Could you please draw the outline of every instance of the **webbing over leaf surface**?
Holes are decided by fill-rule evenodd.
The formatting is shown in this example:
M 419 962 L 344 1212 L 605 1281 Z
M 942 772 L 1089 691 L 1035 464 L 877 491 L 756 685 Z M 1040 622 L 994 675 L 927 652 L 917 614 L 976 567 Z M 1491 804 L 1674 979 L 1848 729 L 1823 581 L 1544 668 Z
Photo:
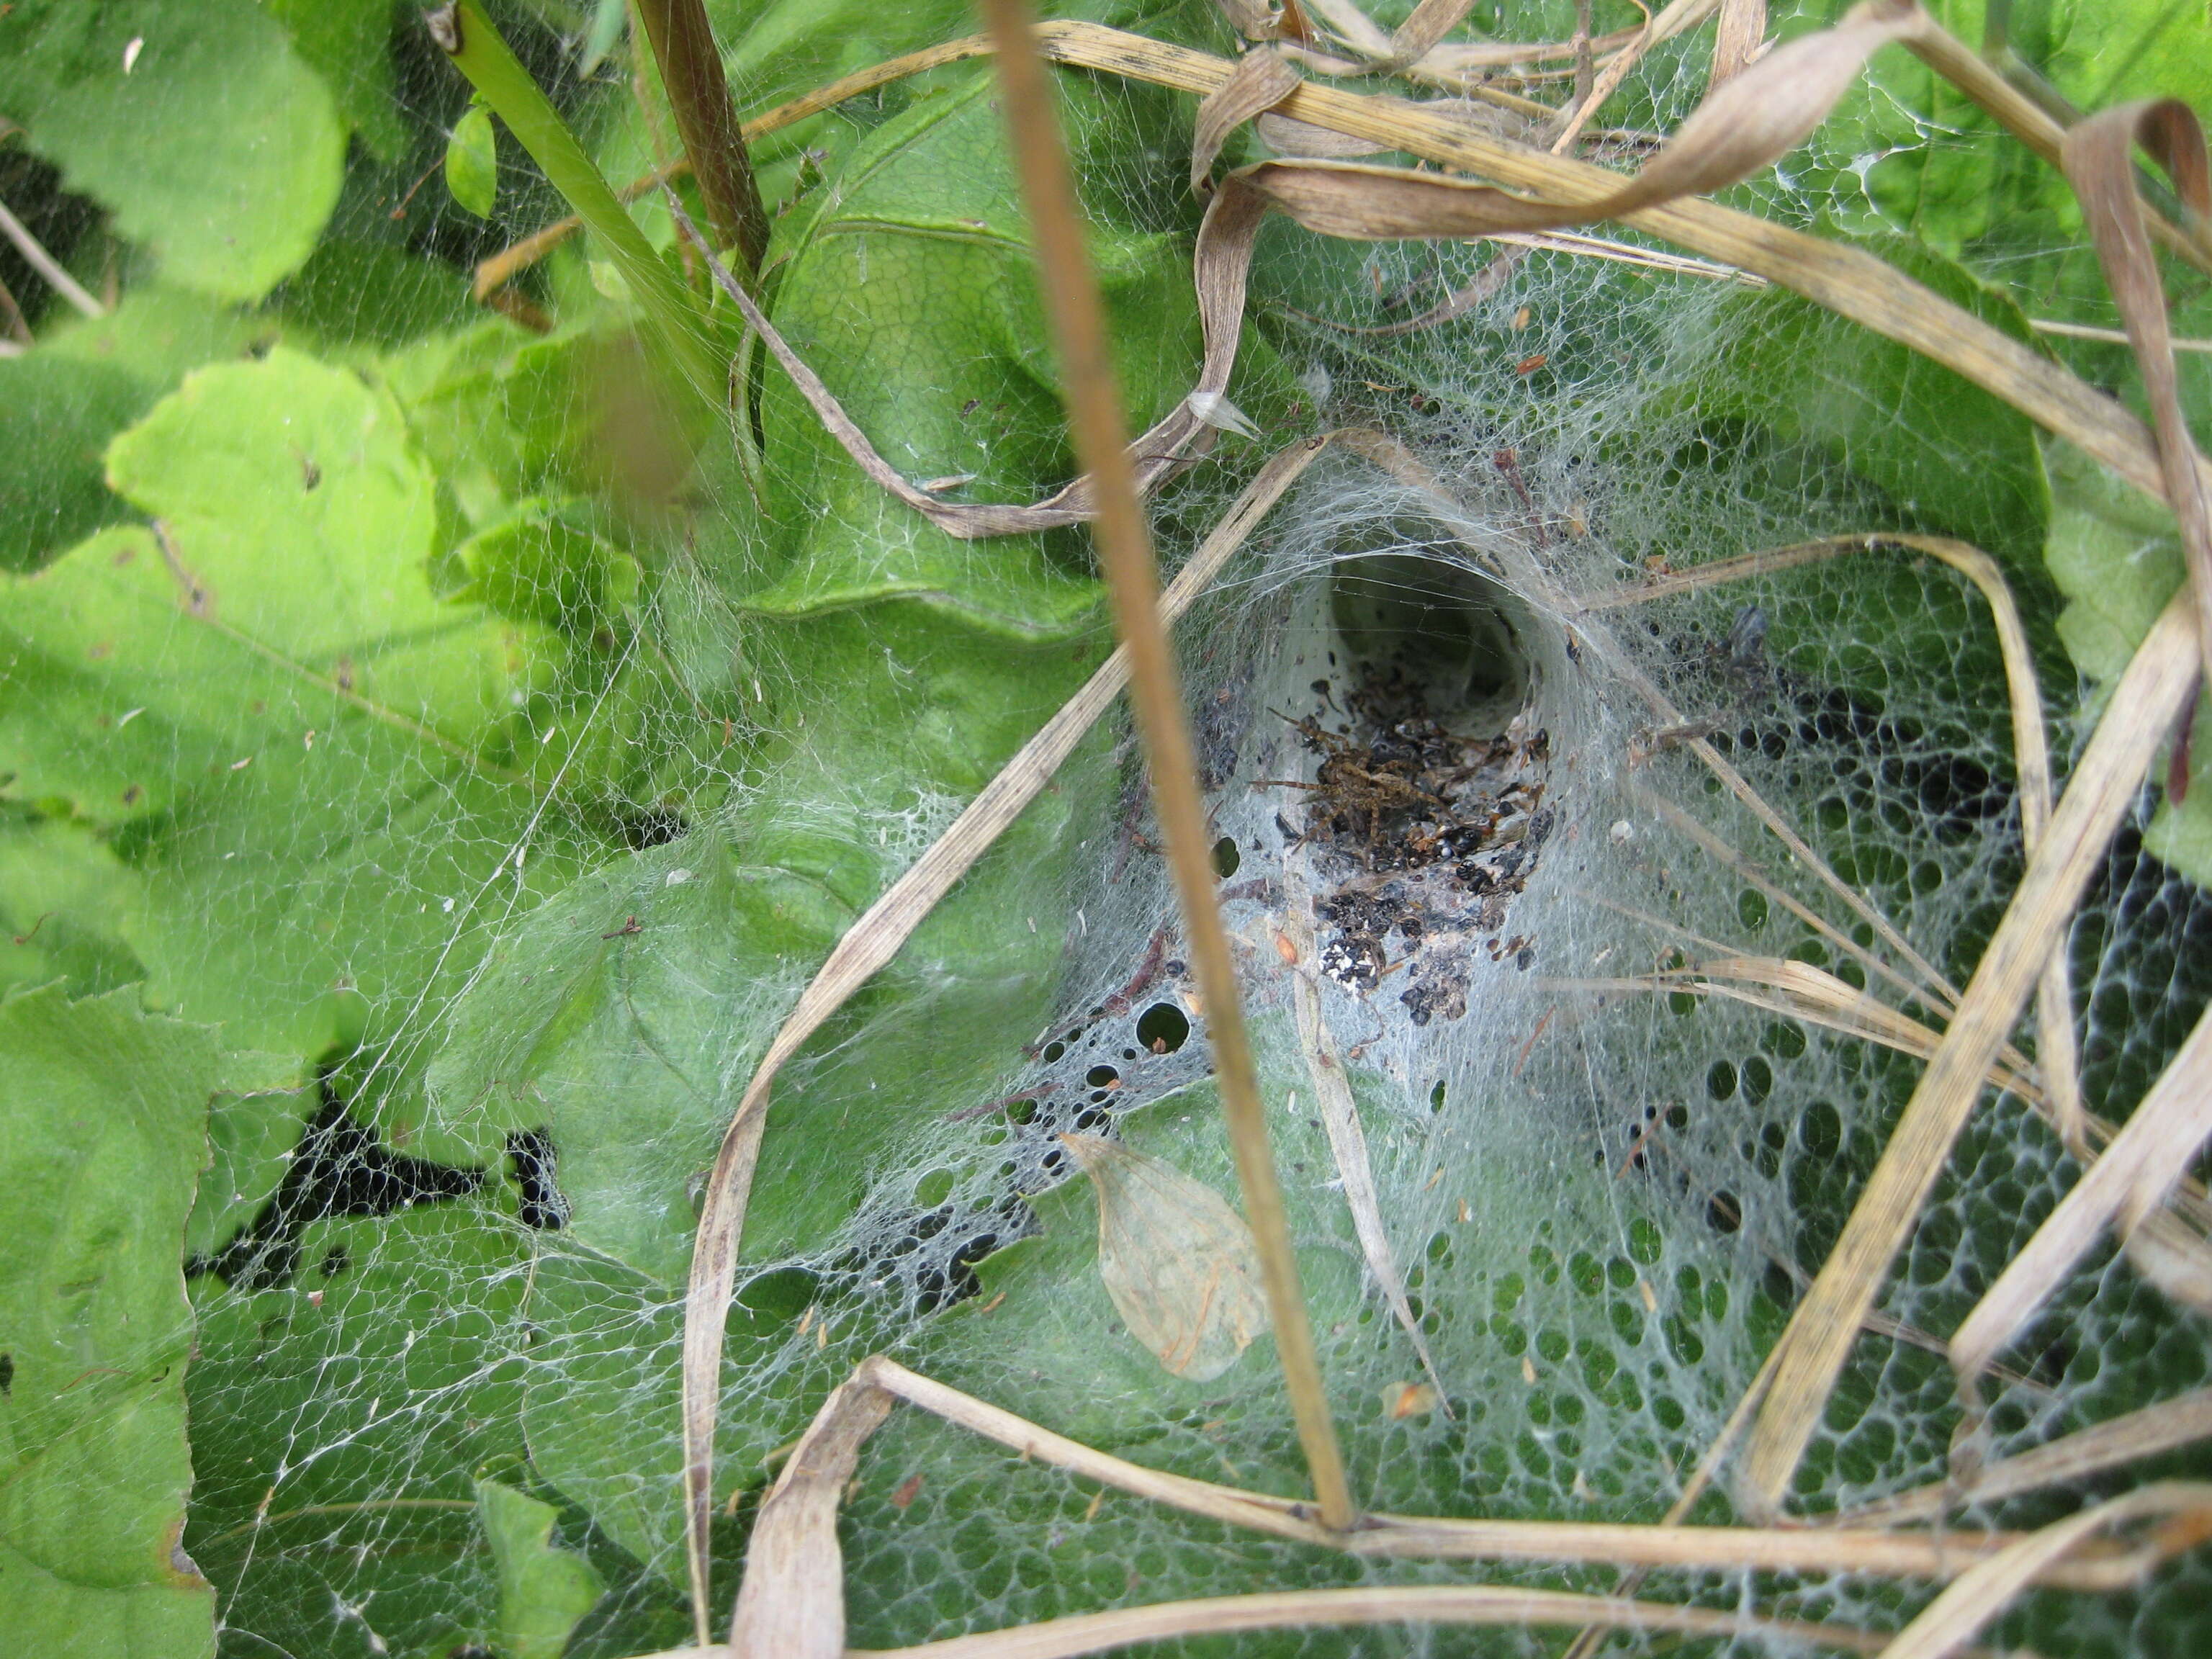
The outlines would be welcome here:
M 520 1626 L 503 1612 L 479 1480 L 552 1508 L 554 1553 L 580 1553 L 611 1589 L 574 1630 L 574 1654 L 630 1655 L 681 1641 L 675 1311 L 695 1180 L 790 996 L 1106 643 L 1080 535 L 957 544 L 870 494 L 757 346 L 724 411 L 694 408 L 636 369 L 633 314 L 582 238 L 524 271 L 510 319 L 464 322 L 468 267 L 559 216 L 514 145 L 488 224 L 447 199 L 436 168 L 466 95 L 402 17 L 294 9 L 288 55 L 362 139 L 323 240 L 265 307 L 183 293 L 182 252 L 112 207 L 120 306 L 0 365 L 0 423 L 36 385 L 36 443 L 1 484 L 12 590 L 0 620 L 0 971 L 77 995 L 143 981 L 224 1042 L 276 1049 L 252 1097 L 222 1098 L 187 1250 L 210 1261 L 251 1230 L 315 1115 L 319 1079 L 381 1159 L 457 1171 L 446 1199 L 301 1221 L 281 1283 L 196 1279 L 189 1549 L 221 1594 L 225 1646 L 442 1655 Z M 1258 460 L 1316 430 L 1371 422 L 1418 453 L 1443 492 L 1321 461 L 1181 630 L 1294 1223 L 1361 1496 L 1440 1515 L 1656 1520 L 1735 1406 L 1911 1093 L 1920 1062 L 1762 1010 L 1576 984 L 1672 972 L 1681 962 L 1792 959 L 1852 985 L 1860 926 L 1601 671 L 1588 620 L 1532 597 L 1821 536 L 1914 530 L 1972 539 L 2005 561 L 2038 653 L 2063 757 L 2087 729 L 2035 576 L 2045 560 L 2072 607 L 2057 626 L 2073 662 L 2109 678 L 2172 589 L 2169 532 L 2018 416 L 1799 301 L 1534 251 L 1457 316 L 1392 335 L 1468 289 L 1495 250 L 1261 234 L 1235 395 L 1264 442 L 1227 439 L 1159 502 L 1170 553 L 1189 547 Z M 1264 1340 L 1211 1384 L 1181 1382 L 1121 1329 L 1097 1275 L 1088 1192 L 1050 1158 L 1060 1131 L 1120 1135 L 1226 1190 L 1144 798 L 1107 730 L 781 1084 L 732 1321 L 714 1550 L 733 1583 L 766 1462 L 865 1353 L 890 1347 L 921 1370 L 1139 1462 L 1238 1486 L 1298 1490 Z M 1603 613 L 1607 635 L 1867 901 L 1963 981 L 2021 868 L 2002 675 L 1978 598 L 1949 574 L 1889 553 Z M 770 311 L 896 469 L 949 500 L 1028 501 L 1066 481 L 986 76 L 899 80 L 765 139 L 757 160 L 777 224 Z M 1371 987 L 1330 977 L 1375 916 L 1354 906 L 1287 964 L 1275 945 L 1274 869 L 1316 796 L 1297 720 L 1351 729 L 1346 571 L 1449 631 L 1471 593 L 1540 665 L 1554 827 L 1466 970 L 1468 1012 L 1416 1028 L 1386 932 Z M 864 1645 L 1182 1595 L 1457 1581 L 1479 1570 L 1347 1557 L 1212 1529 L 899 1413 L 868 1443 L 847 1507 L 848 1613 Z M 2042 165 L 1968 115 L 1899 51 L 1778 172 L 1731 198 L 1796 225 L 1906 234 L 1879 246 L 2017 342 L 2020 316 L 2111 328 L 2093 260 Z M 2076 1174 L 2057 1141 L 2009 1099 L 1971 1120 L 1802 1477 L 1801 1502 L 1847 1508 L 1946 1474 L 1956 1415 L 1940 1343 Z M 2104 864 L 2074 936 L 2085 1089 L 2122 1117 L 2197 1017 L 2212 915 L 2148 798 Z M 1089 70 L 1060 76 L 1085 156 L 1133 404 L 1190 385 L 1188 104 Z M 2203 1335 L 2112 1252 L 2094 1252 L 2000 1363 L 1991 1465 L 2176 1397 L 2206 1380 Z M 712 7 L 744 113 L 973 26 L 963 9 Z M 1346 1060 L 1390 1241 L 1453 1415 L 1421 1409 L 1419 1356 L 1365 1287 L 1292 1015 L 1304 974 Z M 2191 90 L 2205 29 L 2181 8 L 2039 9 L 2015 46 L 2082 106 Z M 666 112 L 618 46 L 598 70 L 519 8 L 498 15 L 617 181 L 670 160 Z M 2115 1598 L 2040 1591 L 1987 1639 L 2084 1653 L 2186 1643 L 2207 1605 L 2191 1560 Z M 1896 1630 L 1930 1593 L 1838 1574 L 1661 1577 L 1642 1594 Z M 1709 31 L 1657 43 L 1591 125 L 1582 154 L 1626 159 L 1701 94 Z M 1238 1637 L 1259 1652 L 1538 1651 L 1534 1633 L 1303 1632 Z M 1472 14 L 1433 54 L 1552 40 L 1571 76 L 1571 3 Z M 249 636 L 320 679 L 211 629 L 161 544 L 221 602 L 280 620 Z M 235 134 L 267 101 L 252 76 L 196 94 L 209 133 Z M 1957 1524 L 2032 1525 L 2074 1500 L 1984 1495 Z M 2124 354 L 2094 339 L 2048 348 L 2100 385 L 2131 384 Z M 1203 8 L 1133 21 L 1209 52 L 1230 44 Z M 150 75 L 171 7 L 124 76 L 125 37 L 95 66 L 112 92 Z M 1747 860 L 1714 861 L 1647 806 L 1656 792 Z M 208 168 L 175 228 L 224 220 L 223 168 Z M 1522 1565 L 1480 1572 L 1609 1590 L 1609 1572 Z M 656 198 L 635 213 L 672 273 L 684 252 Z M 2203 293 L 2171 284 L 2178 332 L 2208 333 Z M 339 658 L 389 674 L 403 695 L 337 686 Z M 1641 23 L 1600 0 L 1598 62 Z M 64 257 L 104 296 L 101 236 Z M 2201 425 L 2206 382 L 2185 360 L 2181 389 Z

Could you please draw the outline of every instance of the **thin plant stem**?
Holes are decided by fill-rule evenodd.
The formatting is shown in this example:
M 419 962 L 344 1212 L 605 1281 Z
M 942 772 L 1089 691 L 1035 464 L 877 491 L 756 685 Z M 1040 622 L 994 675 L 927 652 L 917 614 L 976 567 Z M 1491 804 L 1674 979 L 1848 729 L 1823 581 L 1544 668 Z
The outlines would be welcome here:
M 769 221 L 702 0 L 636 0 L 637 9 L 651 44 L 718 247 L 735 249 L 743 276 L 750 283 L 757 274 L 769 240 Z
M 58 293 L 84 316 L 95 319 L 106 314 L 105 307 L 85 290 L 5 206 L 0 203 L 0 234 L 4 234 L 34 270 Z
M 995 45 L 1002 96 L 1036 243 L 1042 288 L 1059 356 L 1076 456 L 1093 483 L 1097 554 L 1104 566 L 1130 664 L 1131 696 L 1150 763 L 1150 779 L 1210 1028 L 1216 1071 L 1246 1212 L 1258 1246 L 1263 1282 L 1291 1407 L 1324 1526 L 1348 1529 L 1356 1515 L 1328 1407 L 1273 1161 L 1254 1063 L 1243 1029 L 1233 962 L 1217 907 L 1192 749 L 1177 674 L 1157 615 L 1158 573 L 1125 443 L 1125 428 L 1097 287 L 1085 252 L 1075 194 L 1024 0 L 985 0 L 981 8 Z
M 720 405 L 724 378 L 677 275 L 661 261 L 546 95 L 507 46 L 477 0 L 455 0 L 427 18 L 433 37 L 596 237 L 642 309 L 668 361 L 687 383 Z

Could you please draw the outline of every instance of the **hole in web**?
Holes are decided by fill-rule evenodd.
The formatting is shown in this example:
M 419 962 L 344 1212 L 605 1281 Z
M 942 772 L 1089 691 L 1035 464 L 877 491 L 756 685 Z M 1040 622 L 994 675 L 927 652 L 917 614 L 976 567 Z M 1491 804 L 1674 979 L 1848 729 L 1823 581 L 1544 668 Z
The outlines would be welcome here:
M 1407 693 L 1437 718 L 1471 737 L 1501 735 L 1528 699 L 1534 677 L 1517 604 L 1499 584 L 1478 572 L 1419 550 L 1395 550 L 1356 557 L 1340 567 L 1330 592 L 1332 619 L 1351 659 L 1351 682 Z
M 1158 1055 L 1177 1052 L 1188 1039 L 1190 1030 L 1188 1018 L 1181 1009 L 1164 1001 L 1152 1004 L 1139 1016 L 1135 1032 L 1142 1048 Z

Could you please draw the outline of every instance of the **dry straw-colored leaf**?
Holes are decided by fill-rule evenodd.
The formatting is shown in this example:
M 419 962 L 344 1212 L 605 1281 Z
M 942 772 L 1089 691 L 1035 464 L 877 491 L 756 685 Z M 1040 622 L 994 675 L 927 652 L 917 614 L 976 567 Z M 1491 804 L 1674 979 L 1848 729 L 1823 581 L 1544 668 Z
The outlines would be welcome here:
M 2201 224 L 2212 220 L 2212 164 L 2197 118 L 2186 104 L 2168 98 L 2127 104 L 2092 115 L 2068 131 L 2062 143 L 2061 161 L 2076 193 L 2109 287 L 2126 326 L 2152 414 L 2167 496 L 2179 526 L 2185 562 L 2196 598 L 2199 640 L 2205 664 L 2212 668 L 2212 501 L 2181 404 L 2162 282 L 2151 243 L 2149 218 L 2136 186 L 2134 154 L 2138 146 L 2164 167 L 2184 207 Z
M 1366 1142 L 1351 1082 L 1324 1018 L 1316 971 L 1316 943 L 1311 922 L 1311 898 L 1303 854 L 1292 854 L 1284 863 L 1284 954 L 1291 974 L 1293 1012 L 1310 1086 L 1313 1089 L 1364 1261 L 1430 1380 L 1431 1392 L 1448 1419 L 1453 1415 L 1424 1334 L 1410 1305 L 1382 1213 Z
M 748 1544 L 747 1567 L 735 1605 L 728 1652 L 790 1659 L 839 1659 L 844 1650 L 844 1593 L 842 1560 L 836 1529 L 837 1508 L 862 1446 L 889 1413 L 894 1400 L 862 1371 L 834 1391 L 790 1455 L 757 1514 Z M 702 1618 L 696 1632 L 702 1649 L 711 1638 Z
M 1203 193 L 1208 189 L 1210 171 L 1224 143 L 1237 126 L 1272 108 L 1301 84 L 1297 72 L 1281 54 L 1264 46 L 1246 53 L 1237 64 L 1229 78 L 1201 100 L 1194 118 L 1189 179 L 1194 193 Z
M 1530 200 L 1491 186 L 1434 174 L 1345 162 L 1281 161 L 1260 163 L 1239 174 L 1306 228 L 1334 237 L 1371 240 L 1483 235 L 1493 231 L 1540 231 L 1631 214 L 1644 207 L 1720 189 L 1770 165 L 1807 137 L 1853 82 L 1873 52 L 1924 26 L 1917 6 L 1879 3 L 1856 8 L 1840 26 L 1789 43 L 1711 92 L 1641 172 L 1595 202 L 1563 204 Z
M 1022 1462 L 1042 1464 L 1198 1516 L 1298 1542 L 1382 1557 L 1604 1564 L 1674 1570 L 1757 1570 L 1948 1579 L 2020 1542 L 2022 1534 L 1958 1529 L 1934 1532 L 1824 1528 L 1768 1528 L 1520 1520 L 1449 1520 L 1369 1514 L 1348 1534 L 1322 1525 L 1311 1502 L 1244 1491 L 1144 1467 L 1074 1441 L 878 1355 L 861 1363 L 854 1377 L 1012 1450 Z M 2100 1546 L 2044 1569 L 2039 1582 L 2075 1589 L 2108 1589 L 2134 1583 L 2183 1543 L 2157 1539 L 2142 1547 Z
M 2102 1422 L 2018 1455 L 1983 1464 L 1968 1479 L 1940 1480 L 1816 1520 L 1820 1522 L 1850 1527 L 1905 1525 L 1935 1522 L 1966 1503 L 1984 1503 L 2076 1480 L 2212 1437 L 2212 1389 L 2203 1389 Z
M 896 471 L 880 454 L 814 369 L 798 355 L 699 233 L 672 191 L 666 191 L 668 209 L 680 232 L 702 256 L 718 288 L 735 306 L 812 409 L 819 422 L 873 483 L 952 536 L 971 539 L 1031 532 L 1080 523 L 1097 515 L 1088 473 L 1040 502 L 1020 505 L 948 503 Z M 1206 345 L 1198 385 L 1126 450 L 1139 490 L 1148 490 L 1211 447 L 1217 428 L 1208 412 L 1222 404 L 1240 337 L 1244 288 L 1241 269 L 1228 303 L 1206 305 L 1201 279 L 1201 324 Z
M 2212 1012 L 2207 1012 L 2118 1134 L 2005 1269 L 1955 1333 L 1949 1349 L 1953 1363 L 1966 1389 L 2059 1286 L 2075 1263 L 2109 1228 L 2125 1239 L 2160 1206 L 2212 1133 Z
M 2148 428 L 2118 403 L 2034 349 L 1942 298 L 1872 255 L 1700 199 L 1680 199 L 1625 214 L 1632 226 L 1732 267 L 1766 278 L 1949 368 L 2069 441 L 2135 486 L 2163 500 L 2160 466 Z M 1364 97 L 1310 81 L 1283 102 L 1282 114 L 1484 176 L 1559 204 L 1577 205 L 1584 217 L 1601 216 L 1622 188 L 1620 174 L 1495 137 L 1401 99 Z M 1038 28 L 1040 47 L 1054 60 L 1204 95 L 1222 82 L 1233 66 L 1221 58 L 1093 24 L 1062 21 Z M 1909 46 L 1950 40 L 1924 14 L 1899 0 L 1883 9 L 1918 18 Z M 1762 61 L 1753 73 L 1768 70 L 1777 53 Z
M 2095 1507 L 2037 1532 L 1960 1576 L 1884 1650 L 1883 1659 L 1947 1659 L 1960 1650 L 2041 1571 L 2064 1559 L 2099 1531 L 2151 1515 L 2175 1516 L 2165 1530 L 2169 1541 L 2196 1542 L 2212 1535 L 2212 1484 L 2169 1482 L 2154 1484 Z
M 1710 82 L 1716 86 L 1741 73 L 1755 61 L 1763 47 L 1767 22 L 1766 0 L 1721 0 Z
M 1698 1637 L 1732 1637 L 1820 1645 L 1875 1655 L 1881 1639 L 1841 1626 L 1783 1620 L 1660 1602 L 1627 1601 L 1554 1591 L 1495 1586 L 1429 1586 L 1275 1592 L 1164 1603 L 1064 1618 L 876 1653 L 875 1659 L 1064 1659 L 1173 1638 L 1284 1630 L 1356 1628 L 1376 1625 L 1415 1624 L 1526 1627 L 1597 1622 L 1609 1627 Z
M 1211 1381 L 1231 1366 L 1268 1322 L 1251 1229 L 1219 1194 L 1164 1160 L 1099 1137 L 1066 1133 L 1059 1138 L 1093 1182 L 1098 1213 L 1100 1277 L 1129 1332 L 1173 1375 L 1196 1382 Z

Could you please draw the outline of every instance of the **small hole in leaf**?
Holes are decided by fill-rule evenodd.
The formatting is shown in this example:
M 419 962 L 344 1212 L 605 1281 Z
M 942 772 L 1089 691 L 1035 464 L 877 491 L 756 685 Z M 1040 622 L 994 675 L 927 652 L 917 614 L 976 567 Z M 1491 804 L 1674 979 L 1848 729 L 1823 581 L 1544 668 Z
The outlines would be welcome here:
M 1241 855 L 1234 837 L 1222 836 L 1214 845 L 1212 850 L 1212 866 L 1218 877 L 1225 879 L 1234 875 L 1240 866 Z

